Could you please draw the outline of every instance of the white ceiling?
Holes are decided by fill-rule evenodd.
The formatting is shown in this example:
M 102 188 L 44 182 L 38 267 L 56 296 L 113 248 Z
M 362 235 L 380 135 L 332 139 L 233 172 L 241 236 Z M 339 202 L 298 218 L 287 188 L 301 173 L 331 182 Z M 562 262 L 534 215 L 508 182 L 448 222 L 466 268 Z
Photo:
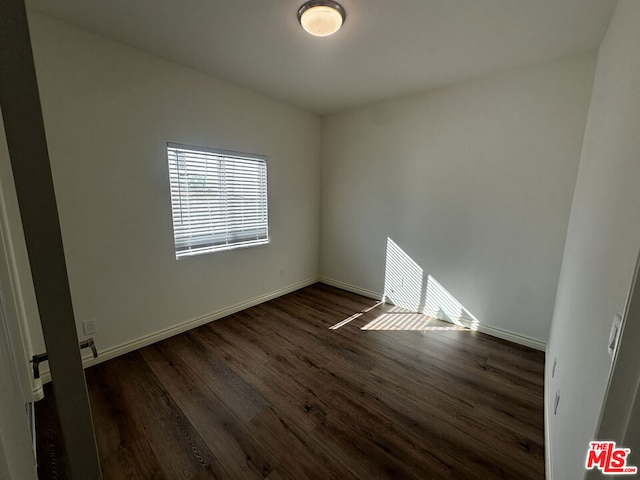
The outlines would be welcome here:
M 333 112 L 395 96 L 417 92 L 489 73 L 544 61 L 597 47 L 602 40 L 617 0 L 340 0 L 348 15 L 343 28 L 332 37 L 313 37 L 304 32 L 298 23 L 296 13 L 303 0 L 26 0 L 29 8 L 236 84 L 321 114 Z

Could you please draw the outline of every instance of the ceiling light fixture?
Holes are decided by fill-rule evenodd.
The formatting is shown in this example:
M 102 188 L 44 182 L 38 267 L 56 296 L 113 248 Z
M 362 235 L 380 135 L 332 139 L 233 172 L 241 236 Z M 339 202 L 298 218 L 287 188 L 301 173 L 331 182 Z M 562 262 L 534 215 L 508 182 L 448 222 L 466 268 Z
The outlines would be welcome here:
M 299 8 L 297 16 L 300 23 L 305 30 L 312 35 L 322 37 L 331 35 L 338 31 L 344 22 L 346 15 L 344 8 L 334 1 L 314 0 L 310 0 L 305 3 Z

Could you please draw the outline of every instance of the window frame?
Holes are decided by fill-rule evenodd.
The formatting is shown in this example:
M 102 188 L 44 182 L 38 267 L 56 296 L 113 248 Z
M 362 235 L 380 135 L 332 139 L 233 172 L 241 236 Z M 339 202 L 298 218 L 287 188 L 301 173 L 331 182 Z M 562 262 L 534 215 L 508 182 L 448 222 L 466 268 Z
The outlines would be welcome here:
M 184 144 L 167 141 L 166 148 L 169 178 L 169 185 L 174 243 L 174 252 L 178 260 L 203 254 L 234 250 L 270 244 L 268 205 L 268 163 L 265 155 Z M 195 189 L 183 194 L 179 191 L 190 182 L 188 175 L 199 168 L 205 168 L 205 179 L 203 185 L 214 185 L 222 191 L 218 191 L 206 199 L 192 200 L 196 196 Z M 257 191 L 252 209 L 243 209 L 243 205 L 231 205 L 234 201 L 234 196 L 231 192 L 238 189 L 249 188 Z M 182 220 L 185 216 L 189 219 L 195 216 L 193 212 L 185 213 L 187 207 L 183 206 L 186 200 L 195 203 L 194 209 L 201 208 L 206 204 L 209 211 L 209 225 L 206 221 L 186 222 Z M 181 170 L 179 152 L 192 153 L 192 165 Z M 242 165 L 252 173 L 257 170 L 257 176 L 246 183 L 242 184 Z M 225 214 L 210 214 L 214 203 L 225 206 Z M 217 174 L 215 167 L 209 171 L 211 161 L 217 161 L 222 163 Z M 196 167 L 193 157 L 203 156 L 203 165 Z M 245 224 L 245 219 L 238 220 L 238 213 L 241 217 L 245 210 L 251 221 Z M 252 223 L 256 223 L 254 234 L 247 234 L 252 230 L 245 228 Z M 240 193 L 236 193 L 235 202 L 245 197 Z M 202 231 L 198 234 L 188 233 L 191 228 Z M 239 170 L 232 175 L 228 171 Z M 225 231 L 213 231 L 224 227 Z M 211 180 L 217 175 L 217 180 Z

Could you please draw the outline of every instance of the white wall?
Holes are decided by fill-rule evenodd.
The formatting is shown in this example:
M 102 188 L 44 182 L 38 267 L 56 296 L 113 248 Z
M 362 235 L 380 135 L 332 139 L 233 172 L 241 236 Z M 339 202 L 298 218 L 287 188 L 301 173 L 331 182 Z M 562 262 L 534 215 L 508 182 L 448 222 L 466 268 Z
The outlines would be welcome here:
M 501 74 L 325 117 L 323 121 L 321 276 L 362 289 L 383 293 L 385 273 L 385 250 L 388 236 L 425 271 L 436 279 L 484 325 L 543 343 L 547 340 L 595 65 L 595 52 L 542 65 Z
M 610 326 L 615 313 L 622 313 L 630 286 L 640 243 L 640 80 L 640 3 L 635 0 L 621 0 L 618 6 L 599 52 L 591 102 L 560 277 L 547 358 L 547 386 L 550 393 L 547 402 L 552 401 L 556 388 L 561 390 L 561 398 L 557 415 L 549 414 L 551 442 L 548 446 L 551 458 L 553 478 L 558 480 L 583 478 L 584 462 L 589 441 L 593 441 L 609 375 L 610 361 L 606 350 Z M 549 369 L 555 356 L 558 360 L 555 377 L 551 378 Z
M 81 338 L 81 321 L 96 318 L 99 332 L 94 336 L 99 350 L 118 353 L 117 347 L 197 318 L 314 280 L 317 276 L 319 249 L 319 183 L 320 117 L 40 15 L 30 14 L 30 26 L 74 308 Z M 198 256 L 177 261 L 174 252 L 166 147 L 167 141 L 261 154 L 268 156 L 269 206 L 271 244 L 267 246 Z M 286 276 L 281 279 L 280 267 L 286 268 Z

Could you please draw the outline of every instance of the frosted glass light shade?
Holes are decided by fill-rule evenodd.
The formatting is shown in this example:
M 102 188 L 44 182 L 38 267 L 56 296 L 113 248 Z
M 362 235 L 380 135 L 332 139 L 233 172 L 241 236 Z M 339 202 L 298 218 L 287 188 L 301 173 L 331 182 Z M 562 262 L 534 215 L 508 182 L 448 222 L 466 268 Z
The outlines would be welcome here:
M 330 1 L 310 1 L 301 6 L 298 12 L 298 18 L 303 28 L 312 35 L 322 37 L 328 36 L 333 34 L 340 29 L 344 21 L 345 15 L 344 9 L 337 3 Z

